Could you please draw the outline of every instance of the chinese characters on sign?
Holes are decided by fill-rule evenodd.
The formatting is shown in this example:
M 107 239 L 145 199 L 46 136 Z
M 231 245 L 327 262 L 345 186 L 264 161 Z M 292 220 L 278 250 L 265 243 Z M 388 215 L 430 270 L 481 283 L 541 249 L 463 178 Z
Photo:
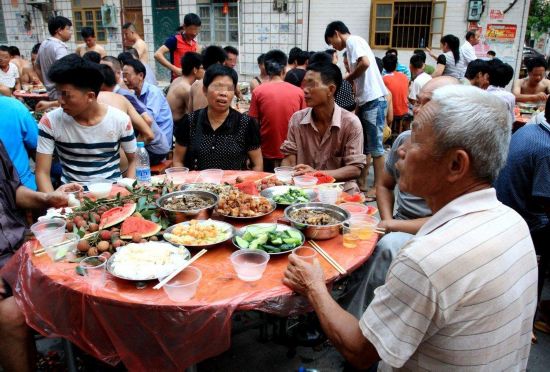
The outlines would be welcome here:
M 486 28 L 486 39 L 491 41 L 504 42 L 509 42 L 513 43 L 515 38 L 517 29 L 517 25 L 513 24 L 488 24 Z

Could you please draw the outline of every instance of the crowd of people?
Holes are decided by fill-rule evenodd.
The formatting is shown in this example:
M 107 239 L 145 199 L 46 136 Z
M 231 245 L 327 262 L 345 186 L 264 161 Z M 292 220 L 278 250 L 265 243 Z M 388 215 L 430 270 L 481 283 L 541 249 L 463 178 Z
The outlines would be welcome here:
M 251 99 L 247 113 L 235 108 L 235 102 L 242 97 L 236 70 L 239 51 L 231 46 L 199 46 L 200 17 L 187 13 L 182 28 L 154 52 L 154 58 L 171 73 L 172 81 L 166 92 L 159 88 L 148 58 L 147 46 L 131 23 L 122 26 L 128 49 L 113 57 L 96 43 L 93 29 L 85 27 L 80 31 L 83 41 L 72 54 L 65 43 L 72 38 L 72 21 L 59 15 L 48 21 L 49 38 L 32 48 L 31 61 L 24 60 L 16 47 L 0 46 L 0 75 L 2 187 L 0 194 L 0 268 L 23 243 L 25 224 L 19 213 L 23 209 L 66 205 L 67 199 L 57 189 L 61 184 L 135 176 L 137 141 L 143 141 L 153 166 L 170 157 L 174 165 L 196 170 L 215 168 L 272 172 L 277 166 L 293 166 L 297 175 L 320 170 L 343 183 L 347 192 L 364 192 L 370 201 L 376 200 L 385 233 L 370 260 L 354 274 L 357 287 L 343 310 L 329 295 L 319 263 L 310 264 L 292 256 L 283 282 L 309 299 L 327 336 L 349 362 L 363 368 L 380 360 L 389 366 L 431 370 L 481 366 L 488 369 L 525 369 L 531 341 L 531 329 L 548 262 L 550 198 L 550 81 L 546 77 L 547 64 L 541 57 L 526 61 L 528 77 L 516 80 L 511 93 L 506 88 L 514 76 L 514 69 L 491 53 L 479 60 L 474 51 L 480 35 L 470 30 L 462 44 L 454 34 L 441 37 L 441 53 L 416 49 L 407 64 L 401 64 L 396 49 L 389 49 L 382 59 L 376 57 L 364 37 L 352 34 L 344 23 L 336 20 L 326 27 L 325 42 L 333 48 L 317 52 L 272 50 L 257 57 L 259 73 L 250 83 Z M 28 331 L 7 281 L 0 288 L 0 363 L 10 370 L 29 370 L 32 353 Z M 36 111 L 46 111 L 38 124 L 24 105 L 11 95 L 25 84 L 44 84 L 50 100 L 37 103 Z M 533 119 L 533 123 L 511 135 L 517 101 L 545 105 L 545 111 Z M 384 129 L 412 117 L 412 128 L 396 134 L 386 150 Z M 366 180 L 371 160 L 374 170 L 374 186 L 369 190 Z M 341 51 L 346 73 L 336 65 Z M 434 58 L 435 67 L 427 63 L 427 56 Z M 538 275 L 535 253 L 540 256 Z M 29 158 L 35 161 L 34 173 Z

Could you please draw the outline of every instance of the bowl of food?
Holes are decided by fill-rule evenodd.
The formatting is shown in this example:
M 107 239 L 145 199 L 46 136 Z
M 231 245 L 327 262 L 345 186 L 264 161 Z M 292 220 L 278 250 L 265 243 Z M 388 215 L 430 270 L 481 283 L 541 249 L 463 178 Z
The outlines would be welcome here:
M 163 235 L 164 239 L 174 245 L 178 246 L 182 245 L 188 248 L 209 248 L 226 241 L 233 237 L 235 230 L 233 226 L 225 222 L 213 220 L 192 220 L 174 225 L 165 230 Z
M 323 240 L 330 239 L 337 236 L 340 233 L 341 225 L 351 217 L 349 212 L 335 205 L 320 203 L 304 203 L 300 204 L 295 204 L 286 208 L 284 212 L 285 219 L 288 219 L 293 227 L 299 230 L 309 239 Z
M 181 185 L 180 190 L 185 191 L 196 190 L 201 191 L 205 191 L 213 193 L 219 195 L 223 193 L 228 192 L 235 189 L 233 186 L 229 185 L 222 184 L 204 183 L 190 183 Z
M 201 220 L 209 219 L 218 204 L 218 196 L 211 192 L 195 190 L 194 191 L 188 190 L 190 191 L 178 191 L 167 194 L 161 197 L 157 201 L 157 205 L 168 218 L 171 222 L 175 224 L 194 219 Z
M 233 238 L 233 243 L 238 249 L 260 250 L 264 251 L 270 255 L 278 255 L 290 253 L 294 249 L 303 245 L 305 241 L 304 235 L 297 229 L 287 225 L 272 223 L 259 223 L 246 226 L 238 230 Z
M 217 209 L 217 213 L 222 216 L 235 219 L 253 219 L 265 216 L 273 212 L 276 208 L 276 203 L 273 201 L 262 196 L 255 196 L 244 193 L 238 190 L 233 190 L 220 196 Z
M 275 186 L 264 190 L 259 194 L 276 202 L 278 206 L 286 206 L 298 203 L 307 203 L 316 200 L 318 196 L 316 191 L 309 189 L 301 189 L 296 187 L 284 186 Z

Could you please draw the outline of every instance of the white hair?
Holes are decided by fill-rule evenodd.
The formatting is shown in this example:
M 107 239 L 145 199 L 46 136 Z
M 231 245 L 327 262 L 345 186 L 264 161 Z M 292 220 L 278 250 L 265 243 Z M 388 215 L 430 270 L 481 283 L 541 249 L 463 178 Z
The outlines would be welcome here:
M 471 159 L 473 173 L 478 177 L 493 182 L 504 165 L 507 157 L 512 129 L 508 110 L 504 102 L 499 98 L 476 87 L 457 85 L 440 87 L 434 91 L 432 101 L 439 106 L 434 116 L 433 127 L 438 148 L 442 153 L 453 148 L 462 148 L 468 153 Z

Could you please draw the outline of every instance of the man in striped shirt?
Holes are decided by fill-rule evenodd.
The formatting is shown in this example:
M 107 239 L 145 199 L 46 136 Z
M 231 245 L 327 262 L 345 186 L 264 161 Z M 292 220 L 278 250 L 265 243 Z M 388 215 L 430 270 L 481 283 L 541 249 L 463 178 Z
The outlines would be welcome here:
M 511 130 L 504 104 L 497 98 L 477 88 L 464 86 L 448 86 L 435 90 L 431 101 L 422 108 L 412 124 L 411 142 L 401 150 L 397 166 L 400 173 L 399 189 L 423 198 L 435 214 L 401 250 L 389 269 L 385 284 L 376 290 L 374 299 L 359 321 L 341 308 L 332 298 L 325 285 L 323 271 L 319 263 L 309 264 L 294 255 L 290 255 L 284 283 L 294 290 L 307 296 L 318 316 L 325 332 L 337 349 L 355 366 L 365 368 L 382 359 L 379 369 L 432 370 L 525 370 L 529 354 L 531 330 L 537 295 L 537 265 L 533 246 L 526 223 L 515 211 L 499 202 L 491 185 L 506 160 Z
M 121 177 L 119 151 L 121 147 L 128 160 L 127 177 L 135 177 L 135 162 L 136 142 L 134 132 L 128 115 L 117 109 L 97 102 L 97 98 L 103 80 L 103 76 L 96 65 L 83 59 L 74 53 L 56 61 L 49 72 L 49 77 L 56 85 L 61 107 L 44 115 L 39 125 L 39 137 L 36 160 L 36 177 L 38 189 L 45 192 L 53 191 L 50 175 L 52 156 L 55 150 L 62 166 L 62 175 L 61 179 L 63 183 L 78 182 L 86 182 L 98 178 L 115 180 Z

